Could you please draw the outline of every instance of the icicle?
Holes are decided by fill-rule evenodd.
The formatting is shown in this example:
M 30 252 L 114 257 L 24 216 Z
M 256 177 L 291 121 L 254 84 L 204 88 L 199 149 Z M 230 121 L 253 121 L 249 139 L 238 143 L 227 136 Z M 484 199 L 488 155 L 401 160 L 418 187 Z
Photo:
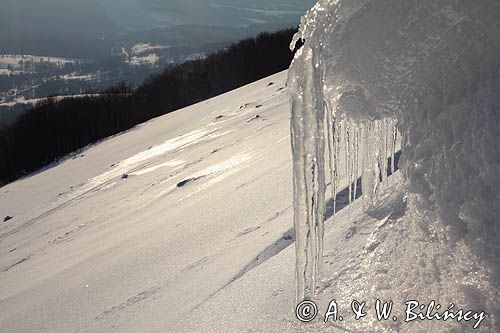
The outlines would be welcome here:
M 322 265 L 325 199 L 326 182 L 325 175 L 328 167 L 334 214 L 337 208 L 335 200 L 341 179 L 347 181 L 349 206 L 356 198 L 359 190 L 357 181 L 360 174 L 363 204 L 370 206 L 375 202 L 380 181 L 384 181 L 387 177 L 389 151 L 391 156 L 391 169 L 394 169 L 394 157 L 396 138 L 393 122 L 387 119 L 356 122 L 351 119 L 340 119 L 336 113 L 335 102 L 324 100 L 323 85 L 319 54 L 307 46 L 302 52 L 303 60 L 295 65 L 295 71 L 305 73 L 301 78 L 291 77 L 290 82 L 295 92 L 292 96 L 292 139 L 294 187 L 294 223 L 296 234 L 296 263 L 297 301 L 313 296 Z M 325 136 L 327 140 L 328 164 L 325 168 Z
M 296 281 L 297 285 L 296 296 L 299 302 L 314 293 L 317 279 L 322 267 L 324 210 L 325 206 L 324 134 L 325 128 L 324 105 L 321 69 L 319 52 L 309 47 L 305 47 L 301 50 L 305 60 L 300 62 L 300 71 L 303 75 L 300 80 L 296 77 L 290 77 L 292 86 L 297 93 L 292 96 L 292 121 L 291 125 L 292 141 L 294 188 L 294 223 L 296 235 L 295 247 L 296 251 Z
M 388 158 L 388 137 L 387 139 L 389 125 L 388 127 L 388 119 L 384 119 L 382 124 L 384 124 L 382 133 L 384 142 L 383 143 L 383 168 L 382 170 L 383 180 L 385 184 L 385 182 L 387 178 Z
M 375 125 L 373 138 L 375 142 L 375 153 L 374 174 L 375 178 L 373 182 L 373 189 L 371 201 L 373 205 L 374 201 L 375 202 L 378 189 L 381 178 L 381 157 L 382 159 L 381 152 L 381 125 L 380 127 L 381 121 L 379 120 L 374 122 Z
M 354 133 L 354 152 L 353 150 L 354 156 L 354 183 L 353 196 L 353 200 L 356 200 L 357 192 L 357 187 L 358 171 L 358 167 L 359 161 L 358 163 L 359 151 L 359 144 L 358 139 L 359 133 L 359 129 L 356 125 Z
M 355 172 L 356 154 L 356 126 L 353 122 L 351 125 L 351 143 L 352 141 L 351 148 L 351 178 L 350 185 L 351 189 L 351 193 L 352 197 L 351 202 L 355 201 L 355 196 L 354 189 L 356 178 Z
M 334 187 L 334 215 L 336 212 L 336 195 L 337 193 L 340 180 L 339 168 L 340 162 L 339 164 L 340 138 L 340 124 L 339 122 L 335 120 L 334 124 L 335 128 L 334 133 L 334 155 L 330 158 L 333 158 L 334 162 L 333 163 L 335 172 L 334 177 L 335 177 L 334 182 L 335 180 Z
M 328 159 L 329 163 L 330 175 L 330 180 L 331 196 L 333 199 L 333 214 L 337 213 L 336 212 L 336 204 L 337 180 L 337 157 L 336 149 L 337 151 L 336 132 L 336 123 L 333 112 L 331 108 L 326 101 L 324 101 L 325 111 L 326 116 L 327 136 L 329 157 Z
M 365 131 L 363 146 L 364 166 L 362 176 L 362 183 L 363 201 L 364 205 L 369 206 L 373 204 L 376 195 L 377 185 L 379 181 L 379 157 L 377 137 L 378 131 L 377 132 L 378 125 L 376 120 L 367 124 Z
M 370 150 L 368 136 L 369 138 L 371 124 L 366 124 L 363 129 L 363 168 L 361 182 L 362 192 L 363 204 L 365 207 L 368 203 L 369 193 L 368 195 L 369 189 L 369 171 L 370 163 L 369 165 L 370 155 Z
M 349 200 L 348 198 L 349 208 L 350 208 L 351 201 L 352 197 L 352 173 L 351 161 L 352 163 L 351 155 L 352 149 L 351 144 L 352 144 L 350 128 L 349 123 L 346 122 L 346 133 L 345 131 L 346 143 L 345 157 L 346 165 L 346 175 L 348 182 L 348 190 Z
M 395 171 L 395 157 L 396 149 L 397 131 L 397 127 L 394 125 L 393 124 L 392 131 L 392 140 L 391 159 L 391 173 L 392 175 Z

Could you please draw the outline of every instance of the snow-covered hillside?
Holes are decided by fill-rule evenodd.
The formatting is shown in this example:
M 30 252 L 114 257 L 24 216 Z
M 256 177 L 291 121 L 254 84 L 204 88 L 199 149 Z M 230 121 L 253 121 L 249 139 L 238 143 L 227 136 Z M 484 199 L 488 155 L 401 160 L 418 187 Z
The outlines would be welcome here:
M 0 332 L 25 331 L 65 332 L 72 331 L 108 331 L 114 328 L 120 331 L 167 331 L 178 322 L 186 324 L 185 319 L 195 308 L 199 308 L 245 273 L 247 269 L 291 244 L 291 165 L 288 97 L 283 72 L 221 96 L 153 120 L 89 148 L 54 167 L 0 188 L 0 213 L 14 218 L 0 224 Z M 287 289 L 293 294 L 292 279 Z M 289 303 L 286 311 L 293 309 Z

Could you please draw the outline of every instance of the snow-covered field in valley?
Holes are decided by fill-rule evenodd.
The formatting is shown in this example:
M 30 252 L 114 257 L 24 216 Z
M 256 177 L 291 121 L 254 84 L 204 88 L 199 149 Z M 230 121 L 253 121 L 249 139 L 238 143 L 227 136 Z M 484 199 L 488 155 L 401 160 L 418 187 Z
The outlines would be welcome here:
M 40 64 L 48 66 L 52 66 L 57 68 L 61 68 L 68 64 L 77 64 L 83 62 L 83 60 L 58 57 L 39 56 L 33 55 L 20 55 L 0 54 L 0 75 L 13 75 L 27 73 L 34 71 L 37 64 Z

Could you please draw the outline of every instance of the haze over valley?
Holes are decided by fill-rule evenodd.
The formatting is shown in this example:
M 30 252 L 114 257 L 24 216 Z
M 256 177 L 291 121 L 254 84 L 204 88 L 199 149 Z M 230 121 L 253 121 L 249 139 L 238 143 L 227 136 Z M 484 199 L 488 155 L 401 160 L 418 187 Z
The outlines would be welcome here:
M 0 0 L 0 122 L 11 123 L 21 111 L 34 104 L 42 97 L 91 93 L 101 91 L 121 81 L 126 81 L 134 85 L 139 84 L 149 76 L 171 64 L 202 57 L 209 53 L 223 48 L 236 41 L 256 35 L 261 32 L 297 26 L 299 19 L 315 1 L 307 0 L 282 1 L 278 0 L 246 2 L 242 1 L 216 0 L 209 2 L 198 0 L 184 1 L 134 0 L 115 1 L 111 0 L 46 0 L 33 2 L 26 0 Z

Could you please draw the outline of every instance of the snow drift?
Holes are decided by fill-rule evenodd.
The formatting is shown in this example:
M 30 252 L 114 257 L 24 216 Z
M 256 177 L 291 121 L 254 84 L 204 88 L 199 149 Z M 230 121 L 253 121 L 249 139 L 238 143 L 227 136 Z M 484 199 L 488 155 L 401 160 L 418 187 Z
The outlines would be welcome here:
M 368 208 L 374 206 L 380 193 L 379 180 L 386 176 L 385 168 L 394 160 L 396 125 L 402 137 L 402 170 L 408 203 L 405 209 L 406 220 L 414 230 L 413 236 L 386 243 L 378 255 L 394 255 L 389 273 L 402 274 L 402 267 L 414 266 L 418 257 L 429 257 L 429 262 L 416 269 L 429 278 L 416 278 L 412 287 L 424 296 L 445 299 L 459 299 L 472 306 L 484 306 L 492 314 L 491 329 L 499 310 L 497 301 L 500 278 L 499 262 L 500 212 L 500 155 L 497 144 L 500 138 L 500 2 L 469 0 L 422 1 L 364 0 L 351 1 L 320 0 L 302 19 L 300 29 L 293 42 L 303 38 L 305 44 L 295 58 L 289 71 L 289 82 L 292 92 L 292 143 L 294 162 L 294 195 L 297 265 L 297 295 L 299 300 L 311 296 L 315 291 L 322 261 L 322 240 L 325 205 L 326 174 L 333 174 L 330 186 L 335 189 L 338 153 L 347 153 L 350 161 L 344 166 L 349 174 L 351 186 L 355 186 L 358 176 L 362 176 L 362 189 Z M 397 254 L 397 248 L 412 248 L 412 257 Z M 393 287 L 392 293 L 403 292 L 401 284 Z M 435 251 L 430 257 L 423 251 Z M 417 245 L 417 239 L 428 245 Z M 446 291 L 438 286 L 450 286 Z M 438 260 L 442 255 L 448 260 Z

